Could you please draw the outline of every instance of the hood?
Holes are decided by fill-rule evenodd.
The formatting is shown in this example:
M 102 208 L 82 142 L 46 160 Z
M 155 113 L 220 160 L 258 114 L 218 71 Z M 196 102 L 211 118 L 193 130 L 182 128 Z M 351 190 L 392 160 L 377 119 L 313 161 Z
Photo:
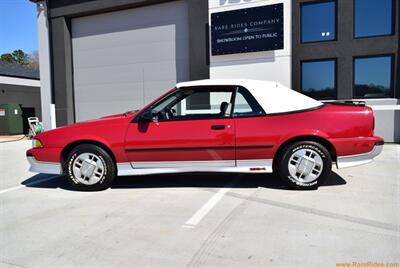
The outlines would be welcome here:
M 112 115 L 104 116 L 99 118 L 93 119 L 88 120 L 76 123 L 76 124 L 80 124 L 96 122 L 106 121 L 118 119 L 132 118 L 138 112 L 134 111 L 128 111 L 130 112 L 116 114 Z
M 117 118 L 125 117 L 128 115 L 121 113 L 120 114 L 116 114 L 112 115 L 104 116 L 97 119 L 94 120 L 104 119 Z
M 54 129 L 46 131 L 40 134 L 36 135 L 37 139 L 45 135 L 56 132 L 61 131 L 65 129 L 69 129 L 79 127 L 89 127 L 94 125 L 96 126 L 100 126 L 117 124 L 122 121 L 131 121 L 135 115 L 137 113 L 132 111 L 132 112 L 123 113 L 111 115 L 85 121 L 83 121 L 72 124 L 66 126 L 58 127 Z
M 66 126 L 50 130 L 37 135 L 35 138 L 39 139 L 45 147 L 52 147 L 59 148 L 63 147 L 67 144 L 76 140 L 95 140 L 107 144 L 107 137 L 118 137 L 125 134 L 126 129 L 133 118 L 135 113 L 127 113 L 125 114 L 118 114 L 102 117 L 97 119 L 80 122 Z M 117 139 L 119 140 L 123 141 L 123 136 Z

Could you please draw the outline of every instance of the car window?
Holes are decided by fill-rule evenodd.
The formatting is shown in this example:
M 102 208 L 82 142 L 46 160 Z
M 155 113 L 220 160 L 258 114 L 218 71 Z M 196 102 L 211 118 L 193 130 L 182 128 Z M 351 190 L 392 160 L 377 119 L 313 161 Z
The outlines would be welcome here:
M 265 114 L 262 108 L 255 99 L 248 91 L 248 90 L 242 87 L 240 87 L 237 92 L 235 102 L 234 111 L 234 115 L 235 117 L 256 116 Z
M 159 103 L 152 107 L 152 112 L 159 121 L 178 120 L 205 119 L 230 117 L 232 108 L 233 90 L 229 89 L 218 88 L 212 88 L 184 89 L 180 90 Z

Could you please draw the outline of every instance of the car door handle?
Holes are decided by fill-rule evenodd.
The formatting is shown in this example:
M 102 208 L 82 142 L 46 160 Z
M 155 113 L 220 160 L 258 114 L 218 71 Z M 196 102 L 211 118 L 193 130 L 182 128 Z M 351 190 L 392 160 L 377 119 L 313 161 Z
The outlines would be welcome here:
M 212 125 L 211 128 L 213 130 L 221 130 L 225 129 L 225 125 Z

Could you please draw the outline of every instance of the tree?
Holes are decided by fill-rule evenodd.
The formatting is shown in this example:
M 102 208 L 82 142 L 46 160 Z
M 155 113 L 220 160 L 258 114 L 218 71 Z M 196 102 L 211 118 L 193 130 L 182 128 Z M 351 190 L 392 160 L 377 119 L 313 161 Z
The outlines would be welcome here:
M 29 55 L 23 51 L 21 50 L 15 50 L 11 53 L 6 53 L 1 55 L 0 58 L 3 62 L 4 61 L 12 63 L 15 63 L 23 65 L 27 65 L 29 62 Z
M 15 63 L 15 60 L 12 54 L 10 53 L 5 53 L 0 56 L 0 60 L 3 61 L 13 63 Z
M 36 50 L 32 52 L 29 56 L 28 63 L 28 67 L 32 69 L 38 70 L 39 68 L 39 58 L 38 51 Z
M 14 50 L 12 53 L 12 54 L 16 61 L 16 63 L 23 65 L 27 65 L 28 63 L 28 58 L 29 58 L 28 54 L 21 50 Z

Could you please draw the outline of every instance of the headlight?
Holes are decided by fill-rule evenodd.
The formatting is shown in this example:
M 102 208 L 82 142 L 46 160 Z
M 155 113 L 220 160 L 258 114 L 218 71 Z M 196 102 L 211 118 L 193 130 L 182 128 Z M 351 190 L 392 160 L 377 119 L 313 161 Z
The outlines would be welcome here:
M 32 148 L 43 148 L 43 146 L 41 142 L 39 141 L 41 140 L 36 139 L 32 139 Z

